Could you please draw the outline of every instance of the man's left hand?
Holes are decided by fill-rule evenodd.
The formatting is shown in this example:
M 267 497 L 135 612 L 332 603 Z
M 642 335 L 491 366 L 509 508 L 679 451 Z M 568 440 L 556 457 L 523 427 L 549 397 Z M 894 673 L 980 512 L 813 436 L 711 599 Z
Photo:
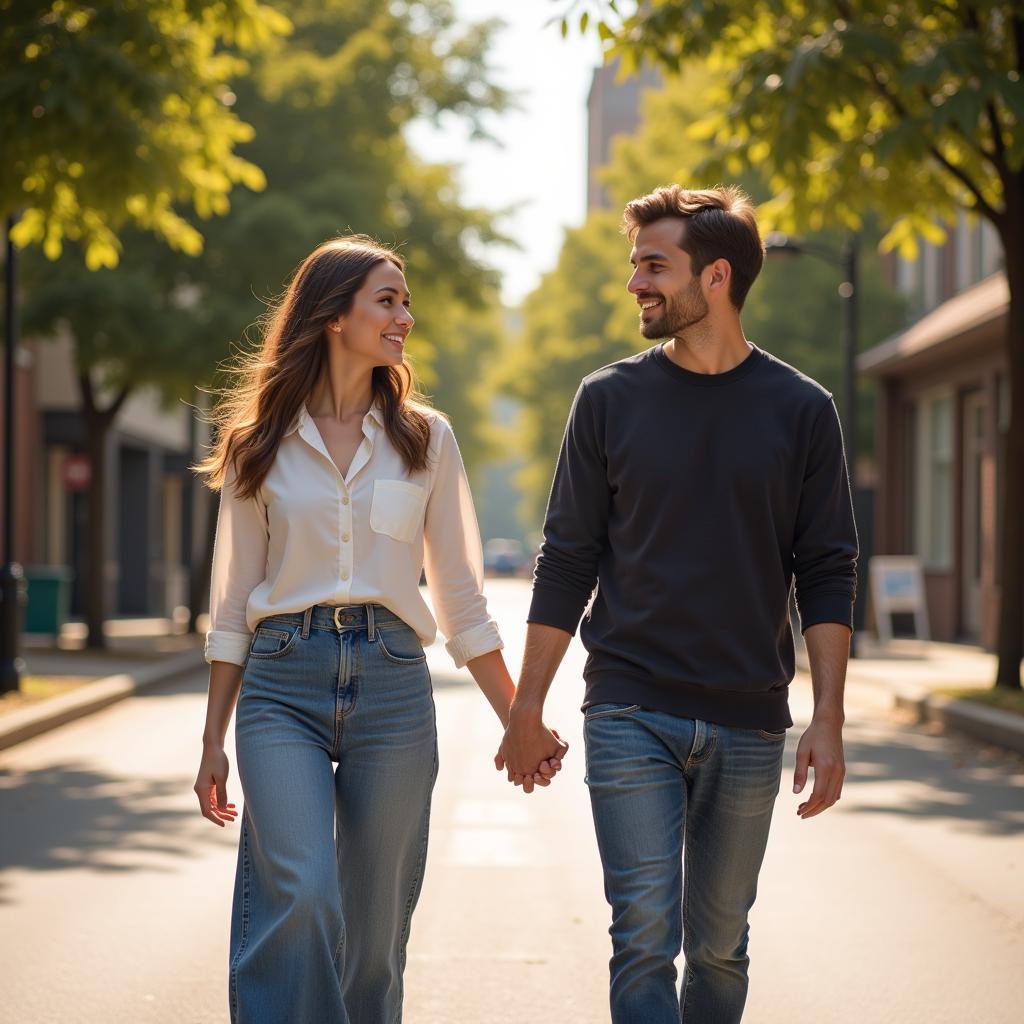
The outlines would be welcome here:
M 828 809 L 840 799 L 845 773 L 845 767 L 841 723 L 813 720 L 799 741 L 794 778 L 794 793 L 802 792 L 806 784 L 809 767 L 814 769 L 813 789 L 809 799 L 799 805 L 797 812 L 802 819 L 810 818 Z

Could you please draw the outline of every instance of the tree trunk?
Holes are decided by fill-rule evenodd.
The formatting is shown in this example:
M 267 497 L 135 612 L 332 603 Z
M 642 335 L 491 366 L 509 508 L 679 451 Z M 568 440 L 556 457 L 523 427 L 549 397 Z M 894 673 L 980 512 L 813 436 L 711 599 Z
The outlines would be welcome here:
M 105 583 L 105 551 L 106 441 L 109 425 L 102 416 L 86 413 L 87 448 L 91 472 L 90 486 L 85 501 L 87 548 L 85 560 L 86 573 L 85 588 L 85 615 L 87 630 L 86 647 L 93 649 L 104 649 L 106 645 L 103 624 L 106 616 Z
M 86 428 L 86 444 L 90 462 L 91 480 L 86 499 L 86 533 L 88 544 L 85 562 L 86 567 L 85 604 L 87 633 L 86 646 L 91 649 L 105 649 L 106 643 L 103 626 L 106 616 L 105 553 L 106 495 L 106 442 L 109 431 L 129 393 L 127 388 L 122 389 L 106 409 L 98 409 L 93 385 L 88 369 L 80 369 L 78 377 L 82 402 L 82 413 Z
M 1024 511 L 1024 193 L 1019 186 L 1016 190 L 1007 189 L 1007 217 L 1001 234 L 1010 296 L 1007 347 L 1009 368 L 1010 418 L 1006 439 L 1002 528 L 999 544 L 1001 568 L 1000 605 L 997 644 L 998 661 L 996 686 L 1021 690 L 1021 660 L 1024 655 Z M 1024 177 L 1018 175 L 1018 185 L 1024 185 Z

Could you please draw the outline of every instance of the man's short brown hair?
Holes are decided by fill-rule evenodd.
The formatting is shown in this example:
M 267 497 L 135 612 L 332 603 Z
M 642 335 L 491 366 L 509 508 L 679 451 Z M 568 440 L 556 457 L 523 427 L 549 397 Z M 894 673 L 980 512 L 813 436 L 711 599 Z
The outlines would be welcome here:
M 660 187 L 627 203 L 623 216 L 623 230 L 632 243 L 641 228 L 665 217 L 677 217 L 686 222 L 679 246 L 690 255 L 693 274 L 699 275 L 705 266 L 717 259 L 726 259 L 731 267 L 730 300 L 737 310 L 741 310 L 748 292 L 763 266 L 764 248 L 758 230 L 754 209 L 748 196 L 737 186 L 719 186 L 712 189 L 690 190 L 675 184 Z

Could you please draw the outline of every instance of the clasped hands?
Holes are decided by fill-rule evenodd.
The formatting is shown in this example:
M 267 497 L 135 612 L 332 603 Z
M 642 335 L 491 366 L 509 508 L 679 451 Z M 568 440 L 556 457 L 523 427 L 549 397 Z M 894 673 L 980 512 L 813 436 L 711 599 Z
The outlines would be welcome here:
M 568 744 L 554 731 L 545 726 L 539 710 L 520 709 L 513 705 L 502 741 L 494 760 L 496 769 L 506 771 L 508 780 L 517 786 L 522 786 L 524 793 L 531 793 L 535 787 L 547 787 L 561 767 L 562 760 L 568 750 Z

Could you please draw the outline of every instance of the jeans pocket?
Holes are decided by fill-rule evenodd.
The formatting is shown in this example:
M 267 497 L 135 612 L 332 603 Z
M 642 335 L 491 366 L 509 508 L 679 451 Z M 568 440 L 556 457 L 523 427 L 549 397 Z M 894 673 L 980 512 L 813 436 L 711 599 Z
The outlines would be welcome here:
M 763 740 L 775 742 L 784 741 L 786 737 L 787 731 L 785 730 L 780 731 L 760 730 L 756 730 L 758 734 Z
M 280 623 L 280 628 L 259 624 L 251 642 L 248 657 L 252 659 L 271 659 L 283 656 L 292 648 L 299 634 L 299 626 L 289 628 Z
M 585 712 L 585 721 L 592 721 L 599 718 L 631 714 L 641 709 L 641 705 L 637 704 L 611 703 L 602 703 L 589 706 Z
M 426 661 L 426 654 L 418 637 L 410 627 L 403 627 L 398 629 L 378 629 L 376 633 L 376 642 L 381 654 L 390 661 L 402 665 L 414 665 L 421 664 Z

